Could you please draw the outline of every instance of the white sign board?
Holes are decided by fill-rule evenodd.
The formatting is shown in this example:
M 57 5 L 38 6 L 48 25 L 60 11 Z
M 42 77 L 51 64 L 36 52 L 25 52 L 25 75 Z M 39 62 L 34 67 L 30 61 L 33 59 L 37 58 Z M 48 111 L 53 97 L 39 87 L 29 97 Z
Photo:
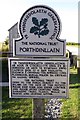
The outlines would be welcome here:
M 13 58 L 9 58 L 9 90 L 10 94 L 9 94 L 11 98 L 54 98 L 52 97 L 59 98 L 68 98 L 69 88 L 69 60 L 65 58 L 49 59 L 46 60 L 42 59 L 31 59 Z
M 22 16 L 20 20 L 19 27 L 19 29 L 21 37 L 22 38 L 16 39 L 13 41 L 13 56 L 65 56 L 65 44 L 66 44 L 65 40 L 58 39 L 61 31 L 61 24 L 60 19 L 56 12 L 53 9 L 46 6 L 39 5 L 41 6 L 35 6 L 27 10 Z

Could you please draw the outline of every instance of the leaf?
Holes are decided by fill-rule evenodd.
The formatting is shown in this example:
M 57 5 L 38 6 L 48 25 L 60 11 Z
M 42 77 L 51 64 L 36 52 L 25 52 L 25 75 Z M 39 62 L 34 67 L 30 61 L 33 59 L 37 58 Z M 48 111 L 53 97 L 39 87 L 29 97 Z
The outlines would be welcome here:
M 35 31 L 37 32 L 34 32 L 35 35 L 38 35 L 39 32 Z
M 48 24 L 45 24 L 44 27 L 46 29 Z
M 36 24 L 34 25 L 39 26 L 38 19 L 35 17 L 33 17 L 32 20 L 33 24 Z
M 48 19 L 46 18 L 42 19 L 40 22 L 40 26 L 41 26 L 47 23 L 48 21 Z
M 33 33 L 39 30 L 39 28 L 34 26 L 34 28 L 33 26 L 30 30 L 30 33 Z
M 34 26 L 30 28 L 30 33 L 34 33 L 34 35 L 38 35 L 39 39 L 41 34 L 43 36 L 48 34 L 49 32 L 48 27 L 47 29 L 48 23 L 48 19 L 46 18 L 42 18 L 41 21 L 37 21 L 39 20 L 35 17 L 32 17 L 32 21 L 34 25 Z
M 48 34 L 49 32 L 48 28 L 47 30 L 43 30 L 40 32 L 40 36 L 41 34 L 43 36 Z

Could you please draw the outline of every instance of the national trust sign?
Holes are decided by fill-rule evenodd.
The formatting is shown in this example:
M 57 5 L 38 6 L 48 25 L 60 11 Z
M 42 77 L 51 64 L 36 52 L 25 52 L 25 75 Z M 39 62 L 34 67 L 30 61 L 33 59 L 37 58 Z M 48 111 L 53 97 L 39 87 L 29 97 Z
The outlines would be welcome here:
M 13 49 L 13 55 L 16 57 L 10 58 L 8 59 L 9 71 L 9 94 L 10 98 L 57 98 L 68 98 L 69 96 L 69 59 L 68 59 L 65 57 L 66 51 L 65 52 L 66 46 L 66 41 L 64 40 L 59 39 L 59 37 L 61 29 L 61 23 L 59 17 L 55 11 L 53 9 L 46 6 L 39 5 L 41 6 L 36 6 L 32 7 L 25 12 L 22 16 L 19 23 L 19 29 L 20 35 L 21 35 L 19 39 L 15 39 L 13 40 L 14 44 Z
M 41 6 L 36 6 L 32 7 L 25 12 L 22 16 L 20 20 L 19 27 L 20 34 L 21 36 L 20 38 L 13 41 L 14 42 L 13 51 L 13 55 L 16 56 L 16 55 L 19 56 L 65 56 L 65 44 L 66 44 L 65 40 L 63 40 L 59 39 L 59 37 L 61 29 L 61 23 L 59 17 L 56 12 L 52 9 L 46 6 L 39 5 Z

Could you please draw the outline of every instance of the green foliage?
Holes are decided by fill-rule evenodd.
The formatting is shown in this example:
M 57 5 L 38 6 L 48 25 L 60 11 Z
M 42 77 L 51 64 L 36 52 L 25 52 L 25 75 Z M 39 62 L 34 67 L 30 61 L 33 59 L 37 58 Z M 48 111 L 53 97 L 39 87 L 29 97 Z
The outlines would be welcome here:
M 9 39 L 8 36 L 4 42 L 5 45 L 9 45 Z
M 4 42 L 0 44 L 0 51 L 6 52 L 9 51 L 9 39 L 8 36 Z
M 14 120 L 18 119 L 19 120 L 25 118 L 31 118 L 32 116 L 32 100 L 30 99 L 24 99 L 20 98 L 16 99 L 15 97 L 15 99 L 9 98 L 8 87 L 3 87 L 2 92 L 3 90 L 2 94 L 3 92 L 2 97 L 2 118 L 5 119 L 3 118 L 10 120 Z
M 4 45 L 3 43 L 2 50 L 2 51 L 6 52 L 9 51 L 9 45 Z
M 79 46 L 80 48 L 80 43 L 71 42 L 67 42 L 66 45 L 73 46 Z
M 41 35 L 43 36 L 48 34 L 49 32 L 48 27 L 47 29 L 48 22 L 47 24 L 48 20 L 49 19 L 45 18 L 43 19 L 39 22 L 37 18 L 35 16 L 34 18 L 33 16 L 32 21 L 35 26 L 31 27 L 30 32 L 31 33 L 35 33 L 33 34 L 38 35 L 39 39 Z
M 61 109 L 62 109 L 61 115 L 61 119 L 59 120 L 65 120 L 63 119 L 70 120 L 79 120 L 80 107 L 79 102 L 80 104 L 79 94 L 80 82 L 79 81 L 80 75 L 78 74 L 77 73 L 77 69 L 71 68 L 70 71 L 71 75 L 70 73 L 70 78 L 69 85 L 70 83 L 69 88 L 69 98 L 67 99 L 63 99 L 61 100 L 63 104 Z
M 62 102 L 63 102 L 62 111 L 61 118 L 66 119 L 69 120 L 67 119 L 74 120 L 79 120 L 78 117 L 79 119 L 78 113 L 79 109 L 78 108 L 78 100 L 79 102 L 78 95 L 78 88 L 71 88 L 69 91 L 69 98 L 67 99 L 63 99 Z M 61 119 L 61 120 L 62 120 L 63 119 Z

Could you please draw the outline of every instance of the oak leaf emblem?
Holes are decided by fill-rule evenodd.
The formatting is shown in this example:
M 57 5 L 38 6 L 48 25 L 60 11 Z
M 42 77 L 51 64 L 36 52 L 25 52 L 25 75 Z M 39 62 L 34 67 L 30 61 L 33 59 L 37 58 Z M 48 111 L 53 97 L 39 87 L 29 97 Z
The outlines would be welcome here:
M 48 34 L 49 32 L 47 25 L 48 27 L 48 19 L 46 18 L 42 18 L 40 22 L 38 20 L 36 17 L 32 17 L 32 21 L 34 25 L 34 26 L 30 28 L 30 33 L 34 33 L 34 35 L 38 35 L 39 39 L 41 35 L 42 36 L 43 36 Z

